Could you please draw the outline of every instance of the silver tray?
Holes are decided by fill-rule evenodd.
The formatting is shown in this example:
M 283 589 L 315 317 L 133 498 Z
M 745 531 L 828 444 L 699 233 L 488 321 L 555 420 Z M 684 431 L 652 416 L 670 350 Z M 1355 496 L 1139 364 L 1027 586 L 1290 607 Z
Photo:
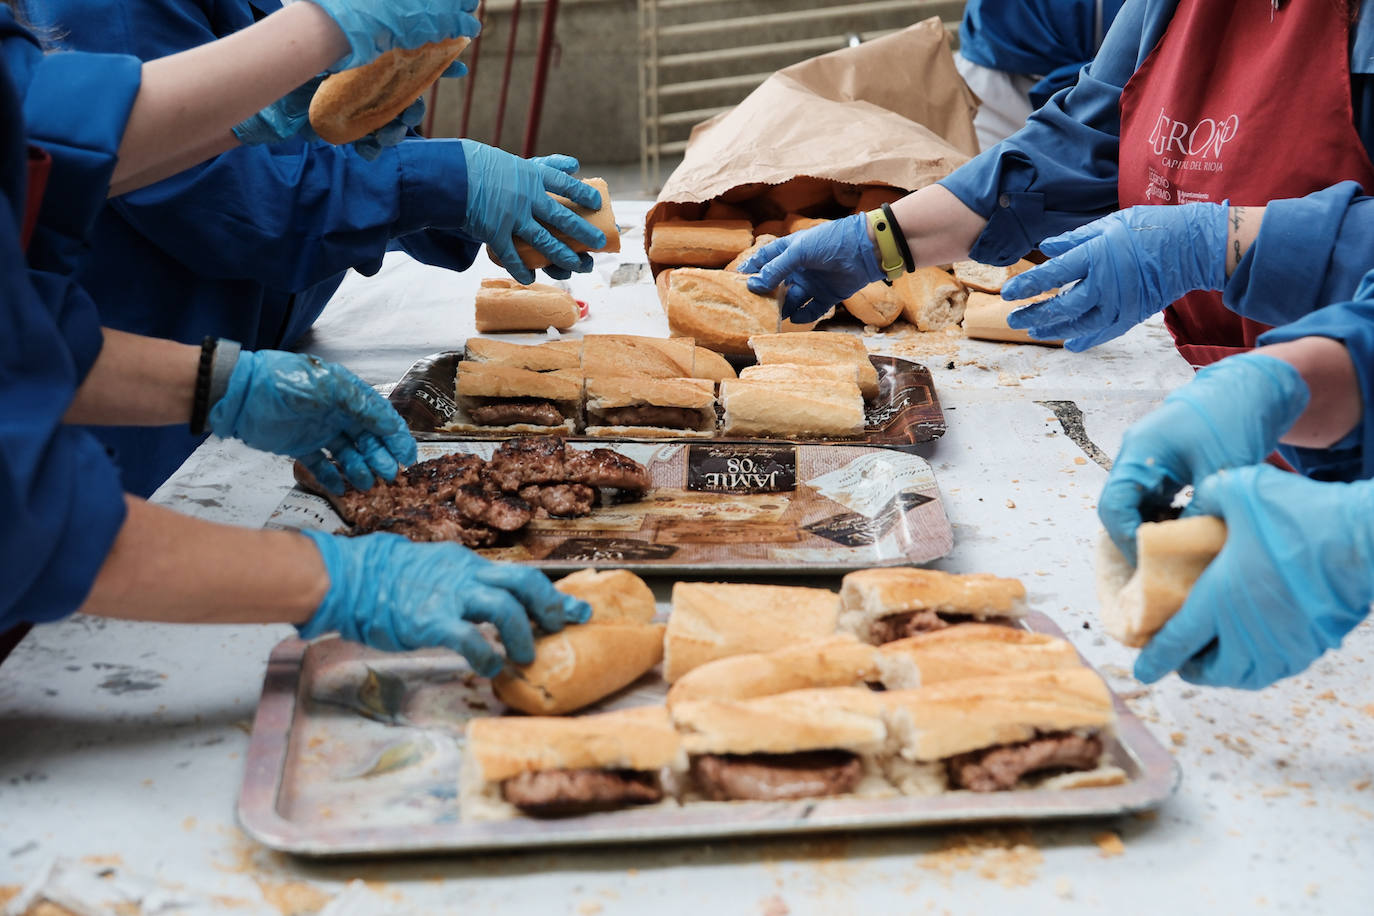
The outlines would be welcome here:
M 680 807 L 658 806 L 565 818 L 463 823 L 459 816 L 457 784 L 463 726 L 467 719 L 499 710 L 502 706 L 456 654 L 435 651 L 388 655 L 334 639 L 311 644 L 290 638 L 277 646 L 270 659 L 252 733 L 237 811 L 245 833 L 270 848 L 305 856 L 386 855 L 688 840 L 973 823 L 1113 816 L 1155 807 L 1175 792 L 1181 773 L 1171 755 L 1117 697 L 1118 732 L 1108 748 L 1109 758 L 1129 776 L 1125 783 L 1112 787 L 979 793 L 960 791 L 927 798 L 841 798 L 786 802 L 693 802 Z M 667 686 L 654 672 L 593 709 L 598 710 L 661 703 Z M 1028 621 L 1032 630 L 1063 635 L 1047 616 L 1032 613 Z

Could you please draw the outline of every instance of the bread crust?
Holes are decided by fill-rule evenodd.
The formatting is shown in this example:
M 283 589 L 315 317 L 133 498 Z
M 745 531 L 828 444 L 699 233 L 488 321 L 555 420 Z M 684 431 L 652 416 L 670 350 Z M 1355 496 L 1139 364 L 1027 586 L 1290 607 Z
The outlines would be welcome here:
M 963 286 L 949 273 L 937 267 L 924 267 L 902 276 L 893 284 L 900 298 L 903 317 L 923 331 L 941 330 L 958 325 L 964 320 L 967 294 Z
M 809 365 L 846 364 L 851 363 L 858 367 L 860 387 L 865 398 L 877 397 L 878 389 L 878 374 L 869 357 L 868 351 L 861 339 L 851 334 L 823 332 L 802 332 L 785 334 L 757 334 L 749 339 L 748 344 L 761 364 L 787 363 Z
M 692 670 L 675 682 L 667 694 L 667 704 L 671 709 L 679 703 L 701 700 L 741 700 L 812 688 L 847 686 L 859 686 L 878 677 L 878 650 L 847 635 L 838 635 L 767 652 L 740 654 L 711 661 Z
M 1192 516 L 1175 520 L 1141 524 L 1137 530 L 1138 565 L 1134 570 L 1104 531 L 1099 536 L 1097 555 L 1097 587 L 1103 625 L 1110 635 L 1129 647 L 1142 648 L 1181 608 L 1197 579 L 1225 545 L 1227 530 L 1224 522 L 1212 516 Z
M 580 316 L 577 302 L 568 292 L 553 286 L 539 283 L 523 285 L 510 281 L 490 278 L 483 280 L 475 299 L 475 321 L 477 330 L 482 333 L 525 330 L 540 331 L 553 327 L 561 331 L 569 330 Z
M 969 289 L 987 293 L 1000 293 L 1003 285 L 1013 277 L 1029 270 L 1035 266 L 1032 262 L 1022 258 L 1013 264 L 1005 266 L 993 266 L 970 260 L 955 262 L 952 266 L 953 275 L 960 283 Z
M 468 45 L 469 38 L 458 37 L 412 49 L 397 48 L 387 52 L 368 64 L 330 75 L 320 84 L 311 100 L 308 115 L 311 126 L 319 137 L 329 143 L 339 145 L 353 142 L 386 125 L 396 118 L 419 97 L 456 59 Z
M 663 768 L 686 769 L 680 739 L 664 707 L 640 707 L 631 709 L 576 717 L 481 717 L 470 720 L 466 726 L 465 768 L 470 764 L 477 781 L 484 783 L 498 782 L 524 773 L 555 769 L 603 768 L 654 771 Z
M 724 409 L 723 430 L 726 435 L 751 436 L 784 436 L 850 438 L 862 436 L 864 432 L 864 399 L 858 385 L 825 379 L 805 381 L 761 381 L 750 378 L 722 381 L 720 401 Z
M 578 428 L 581 412 L 583 377 L 579 371 L 563 369 L 544 372 L 538 372 L 511 366 L 463 360 L 459 363 L 455 381 L 455 395 L 458 411 L 444 429 L 460 431 L 471 430 L 487 432 L 573 432 Z M 469 411 L 490 399 L 513 399 L 535 398 L 553 401 L 565 418 L 563 423 L 553 427 L 522 423 L 500 426 L 471 423 Z
M 584 338 L 582 353 L 582 371 L 586 377 L 639 376 L 668 379 L 695 377 L 695 342 L 690 339 L 668 339 L 629 335 L 590 335 Z
M 720 268 L 753 243 L 754 234 L 752 225 L 747 219 L 737 220 L 664 220 L 655 225 L 648 253 L 649 260 L 658 264 L 712 268 Z
M 621 243 L 619 231 L 615 218 L 607 182 L 598 176 L 580 179 L 600 192 L 602 205 L 598 210 L 589 210 L 559 195 L 550 193 L 551 197 L 602 231 L 607 241 L 605 246 L 594 250 L 548 226 L 548 231 L 575 252 L 581 253 L 593 250 L 599 252 L 619 252 Z M 517 254 L 527 267 L 532 270 L 546 267 L 551 263 L 545 255 L 522 239 L 515 238 L 515 247 Z
M 773 363 L 747 366 L 740 371 L 739 378 L 750 381 L 795 383 L 823 380 L 858 385 L 859 367 L 854 364 L 838 364 L 808 365 L 793 363 Z
M 705 347 L 697 346 L 695 353 L 694 377 L 713 380 L 718 382 L 723 380 L 737 377 L 737 373 L 731 364 L 720 354 Z
M 721 353 L 749 354 L 749 338 L 755 334 L 777 332 L 781 318 L 776 297 L 756 294 L 747 288 L 747 277 L 735 271 L 694 268 L 677 268 L 671 272 L 662 301 L 673 337 L 691 337 L 699 345 Z
M 492 687 L 498 698 L 509 706 L 533 715 L 562 715 L 592 704 L 638 679 L 662 660 L 664 625 L 630 622 L 610 622 L 567 626 L 562 632 L 541 637 L 535 642 L 536 658 L 530 665 L 506 668 L 492 680 Z
M 471 338 L 465 342 L 464 361 L 475 363 L 488 363 L 539 372 L 559 370 L 579 370 L 581 363 L 580 339 L 572 340 L 576 347 L 560 346 L 561 342 L 552 342 L 535 345 L 516 344 L 487 338 Z
M 694 668 L 713 660 L 737 654 L 766 651 L 834 635 L 839 612 L 839 596 L 830 590 L 753 584 L 676 582 L 672 591 L 672 607 L 665 639 L 664 678 L 671 684 Z
M 646 624 L 652 621 L 656 613 L 656 605 L 652 590 L 642 578 L 627 570 L 598 570 L 589 568 L 574 572 L 554 582 L 554 587 L 564 593 L 588 602 L 592 608 L 591 622 L 601 623 L 624 622 Z
M 585 405 L 588 435 L 661 436 L 677 434 L 713 436 L 716 426 L 715 383 L 709 379 L 688 378 L 668 379 L 617 376 L 588 378 L 586 382 L 586 398 Z M 689 426 L 607 426 L 602 423 L 606 411 L 618 408 L 639 406 L 684 408 L 695 412 L 695 421 Z
M 683 748 L 689 754 L 716 754 L 790 753 L 809 750 L 834 749 L 877 752 L 883 745 L 886 737 L 881 694 L 863 687 L 829 687 L 820 689 L 800 690 L 743 700 L 698 700 L 681 702 L 670 708 L 671 716 L 682 737 Z
M 876 648 L 880 682 L 889 689 L 901 689 L 969 678 L 990 677 L 1031 671 L 1068 669 L 1083 666 L 1082 660 L 1072 645 L 1065 640 L 1048 635 L 996 624 L 967 623 L 890 642 Z
M 1011 328 L 1007 323 L 1007 316 L 1013 311 L 1026 305 L 1046 299 L 1054 295 L 1055 291 L 1020 300 L 1005 300 L 997 293 L 975 292 L 968 293 L 963 320 L 963 327 L 967 337 L 1006 342 L 1036 344 L 1046 346 L 1062 346 L 1063 341 L 1034 339 L 1026 330 Z
M 982 573 L 972 574 L 953 574 L 936 570 L 902 567 L 861 570 L 847 574 L 842 581 L 840 594 L 843 608 L 839 620 L 840 629 L 866 639 L 873 623 L 883 617 L 909 611 L 929 610 L 941 613 L 971 616 L 979 619 L 1023 617 L 1027 612 L 1024 586 L 1019 580 Z

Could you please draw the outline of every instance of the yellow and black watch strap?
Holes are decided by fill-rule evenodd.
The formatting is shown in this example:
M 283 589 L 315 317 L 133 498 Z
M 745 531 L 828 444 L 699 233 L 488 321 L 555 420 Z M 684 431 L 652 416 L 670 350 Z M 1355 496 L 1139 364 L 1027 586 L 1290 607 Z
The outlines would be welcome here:
M 880 267 L 889 283 L 898 278 L 907 270 L 889 210 L 886 214 L 883 208 L 867 212 L 866 216 L 878 249 Z

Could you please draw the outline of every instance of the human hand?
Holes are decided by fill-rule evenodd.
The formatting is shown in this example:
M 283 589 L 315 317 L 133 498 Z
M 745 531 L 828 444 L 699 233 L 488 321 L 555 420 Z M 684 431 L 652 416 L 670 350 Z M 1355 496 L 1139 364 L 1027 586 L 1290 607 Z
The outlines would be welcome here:
M 475 37 L 480 31 L 480 22 L 471 14 L 478 8 L 478 0 L 312 0 L 337 24 L 350 45 L 350 53 L 333 65 L 335 70 L 349 69 L 367 64 L 382 54 L 397 47 L 411 49 L 430 43 L 458 37 Z M 451 67 L 445 76 L 462 74 Z
M 559 155 L 526 159 L 466 138 L 460 141 L 466 161 L 468 189 L 463 232 L 488 244 L 503 267 L 521 284 L 534 282 L 534 275 L 517 254 L 514 238 L 519 237 L 544 254 L 552 262 L 546 273 L 563 280 L 573 271 L 586 272 L 593 266 L 590 255 L 577 253 L 550 232 L 550 228 L 594 250 L 607 245 L 604 233 L 572 210 L 548 196 L 551 191 L 593 211 L 601 207 L 601 195 L 596 189 L 572 176 L 580 166 L 575 158 Z
M 764 246 L 739 267 L 740 272 L 752 274 L 747 283 L 749 289 L 757 294 L 767 294 L 785 281 L 788 285 L 781 311 L 782 317 L 798 323 L 818 321 L 840 302 L 871 283 L 884 279 L 875 243 L 869 236 L 866 215 L 856 214 L 781 238 Z
M 1149 641 L 1135 663 L 1135 677 L 1150 684 L 1175 669 L 1185 681 L 1204 685 L 1258 689 L 1304 670 L 1325 651 L 1334 647 L 1367 615 L 1374 592 L 1374 490 L 1368 481 L 1353 484 L 1316 482 L 1263 464 L 1216 473 L 1200 483 L 1186 513 L 1220 516 L 1228 526 L 1224 549 L 1201 574 L 1180 611 Z
M 1261 463 L 1275 448 L 1280 438 L 1305 410 L 1309 399 L 1308 387 L 1296 369 L 1287 362 L 1255 352 L 1227 358 L 1201 370 L 1190 383 L 1172 392 L 1158 408 L 1127 430 L 1098 503 L 1098 515 L 1110 537 L 1132 563 L 1136 560 L 1136 529 L 1143 520 L 1141 506 L 1145 499 L 1168 486 L 1175 489 L 1194 483 L 1222 469 Z
M 235 126 L 232 133 L 245 145 L 274 144 L 296 136 L 309 140 L 319 139 L 310 125 L 308 114 L 311 100 L 326 75 L 321 74 L 276 102 Z M 384 148 L 393 147 L 406 137 L 408 129 L 419 125 L 424 118 L 425 106 L 423 98 L 419 98 L 393 121 L 352 143 L 354 150 L 367 161 L 375 160 Z
M 488 561 L 472 551 L 453 543 L 413 543 L 398 535 L 382 533 L 350 538 L 305 530 L 320 551 L 331 584 L 319 610 L 298 630 L 305 639 L 336 630 L 342 638 L 389 652 L 443 646 L 462 654 L 478 674 L 491 678 L 503 668 L 502 658 L 479 631 L 477 623 L 494 623 L 509 659 L 516 664 L 530 664 L 535 655 L 531 618 L 546 632 L 559 632 L 566 623 L 585 623 L 592 612 L 589 604 L 557 591 L 544 574 L 530 567 Z
M 225 394 L 208 412 L 208 428 L 218 436 L 238 438 L 254 448 L 298 458 L 331 492 L 342 493 L 345 488 L 335 461 L 354 488 L 366 489 L 372 485 L 374 474 L 386 479 L 394 479 L 400 465 L 414 462 L 417 448 L 411 433 L 389 402 L 346 368 L 301 354 L 267 350 L 240 353 Z
M 1067 350 L 1081 351 L 1113 339 L 1193 290 L 1221 290 L 1225 281 L 1228 202 L 1129 207 L 1041 243 L 1040 250 L 1053 259 L 1011 279 L 1002 289 L 1003 298 L 1018 301 L 1059 287 L 1064 290 L 1052 298 L 1017 309 L 1008 315 L 1008 324 L 1043 340 L 1064 339 Z

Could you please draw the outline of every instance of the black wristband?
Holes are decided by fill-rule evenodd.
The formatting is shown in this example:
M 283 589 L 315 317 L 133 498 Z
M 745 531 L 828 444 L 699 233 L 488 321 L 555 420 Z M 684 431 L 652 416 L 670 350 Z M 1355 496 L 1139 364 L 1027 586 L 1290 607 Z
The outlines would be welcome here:
M 891 225 L 898 249 L 903 259 L 905 271 L 911 274 L 915 269 L 914 260 L 906 237 L 895 217 L 890 205 L 885 203 L 880 205 L 884 215 Z
M 212 370 L 217 341 L 214 337 L 206 336 L 202 343 L 194 390 L 190 424 L 191 434 L 198 436 L 203 434 L 209 409 L 209 394 Z

